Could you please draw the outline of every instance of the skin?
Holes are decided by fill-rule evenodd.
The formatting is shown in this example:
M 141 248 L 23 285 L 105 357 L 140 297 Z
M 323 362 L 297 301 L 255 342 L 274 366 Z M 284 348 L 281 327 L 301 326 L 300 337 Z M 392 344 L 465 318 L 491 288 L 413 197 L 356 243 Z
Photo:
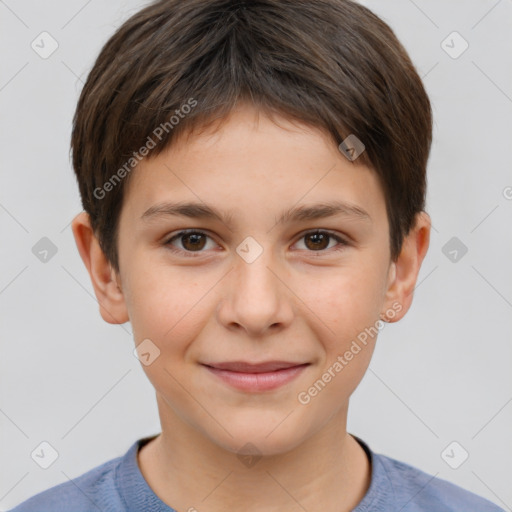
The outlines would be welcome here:
M 126 192 L 120 219 L 118 244 L 120 269 L 115 273 L 100 248 L 84 211 L 74 219 L 72 226 L 77 246 L 90 275 L 103 318 L 109 323 L 131 322 L 136 345 L 149 338 L 161 352 L 149 366 L 141 365 L 156 390 L 162 433 L 139 451 L 138 460 L 143 476 L 160 499 L 179 511 L 215 512 L 237 508 L 248 511 L 352 510 L 368 490 L 372 470 L 361 446 L 345 431 L 349 399 L 368 367 L 377 336 L 370 337 L 365 345 L 306 406 L 297 401 L 299 393 L 308 390 L 350 347 L 357 335 L 387 315 L 389 323 L 400 320 L 410 307 L 418 273 L 429 244 L 430 220 L 425 211 L 417 215 L 416 224 L 404 241 L 398 260 L 391 261 L 385 200 L 375 172 L 356 161 L 350 163 L 324 131 L 282 118 L 272 120 L 249 105 L 242 105 L 218 126 L 179 138 L 159 156 L 143 160 L 135 170 Z M 310 363 L 294 380 L 275 390 L 257 393 L 233 389 L 199 363 L 239 360 L 254 362 L 281 360 Z M 233 215 L 231 226 L 217 220 L 164 216 L 142 221 L 141 216 L 151 206 L 168 201 L 201 201 Z M 367 211 L 369 220 L 346 215 L 276 224 L 276 220 L 287 208 L 340 199 Z M 256 260 L 248 264 L 235 250 L 250 235 L 264 250 Z M 329 237 L 320 243 L 307 232 L 316 229 L 327 230 L 347 240 L 346 246 Z M 182 236 L 165 245 L 178 231 L 194 228 L 208 235 L 195 240 Z M 252 443 L 260 457 L 245 465 L 237 455 L 251 453 L 245 444 Z

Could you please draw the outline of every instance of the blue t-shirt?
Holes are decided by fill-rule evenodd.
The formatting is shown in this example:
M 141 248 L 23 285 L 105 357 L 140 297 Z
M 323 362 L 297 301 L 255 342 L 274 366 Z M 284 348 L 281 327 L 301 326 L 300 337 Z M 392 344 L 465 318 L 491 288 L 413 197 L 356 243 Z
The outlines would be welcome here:
M 62 483 L 36 495 L 14 508 L 10 512 L 119 512 L 123 511 L 144 512 L 177 512 L 157 497 L 144 478 L 137 463 L 137 453 L 140 447 L 156 436 L 138 439 L 123 456 L 111 460 L 70 481 Z M 363 441 L 356 438 L 370 458 L 372 471 L 369 489 L 353 512 L 505 512 L 501 508 L 486 500 L 447 481 L 436 478 L 406 464 L 382 455 L 373 453 Z

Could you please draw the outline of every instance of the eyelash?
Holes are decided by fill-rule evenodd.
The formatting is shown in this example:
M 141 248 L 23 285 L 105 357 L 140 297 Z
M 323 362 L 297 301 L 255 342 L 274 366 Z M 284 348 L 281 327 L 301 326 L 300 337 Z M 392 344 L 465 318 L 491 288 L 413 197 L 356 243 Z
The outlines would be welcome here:
M 171 245 L 171 242 L 186 235 L 195 234 L 204 235 L 211 239 L 213 238 L 203 231 L 193 229 L 181 231 L 167 240 L 164 244 L 171 252 L 183 255 L 186 257 L 199 257 L 204 251 L 188 251 L 176 248 Z M 323 253 L 331 251 L 337 252 L 342 250 L 350 244 L 346 240 L 331 232 L 317 229 L 305 233 L 298 239 L 300 240 L 309 235 L 316 234 L 325 234 L 336 241 L 342 246 L 329 249 L 323 249 L 316 251 L 310 250 L 306 252 L 315 253 Z

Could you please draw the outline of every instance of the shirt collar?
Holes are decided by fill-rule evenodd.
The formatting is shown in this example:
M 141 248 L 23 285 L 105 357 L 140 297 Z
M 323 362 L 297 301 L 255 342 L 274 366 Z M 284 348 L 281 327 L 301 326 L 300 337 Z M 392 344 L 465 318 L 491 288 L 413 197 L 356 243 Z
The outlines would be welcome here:
M 137 458 L 138 450 L 158 435 L 138 439 L 121 459 L 116 471 L 115 479 L 117 488 L 128 512 L 137 512 L 144 510 L 155 512 L 177 512 L 161 501 L 151 488 L 143 476 L 138 465 Z M 351 434 L 364 450 L 370 462 L 371 474 L 370 485 L 365 495 L 352 512 L 368 512 L 372 510 L 384 510 L 386 505 L 392 502 L 393 488 L 385 467 L 379 457 L 374 454 L 366 443 L 359 438 Z

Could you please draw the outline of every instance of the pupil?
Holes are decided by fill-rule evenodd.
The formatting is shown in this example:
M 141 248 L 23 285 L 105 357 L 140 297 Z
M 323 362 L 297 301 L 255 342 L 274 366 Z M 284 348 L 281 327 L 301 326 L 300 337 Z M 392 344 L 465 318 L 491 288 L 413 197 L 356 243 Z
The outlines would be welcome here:
M 321 248 L 324 248 L 325 244 L 325 240 L 326 241 L 328 237 L 324 234 L 320 233 L 316 233 L 309 235 L 311 239 L 312 239 L 316 240 L 312 243 L 314 244 L 314 248 L 318 248 L 320 243 Z M 321 243 L 324 242 L 324 244 Z
M 189 234 L 184 236 L 185 241 L 193 240 L 192 241 L 191 243 L 192 247 L 190 248 L 197 248 L 201 249 L 204 245 L 204 242 L 201 246 L 200 242 L 198 247 L 198 243 L 199 239 L 203 236 L 201 234 Z M 187 247 L 187 243 L 188 242 L 184 243 L 184 246 Z

